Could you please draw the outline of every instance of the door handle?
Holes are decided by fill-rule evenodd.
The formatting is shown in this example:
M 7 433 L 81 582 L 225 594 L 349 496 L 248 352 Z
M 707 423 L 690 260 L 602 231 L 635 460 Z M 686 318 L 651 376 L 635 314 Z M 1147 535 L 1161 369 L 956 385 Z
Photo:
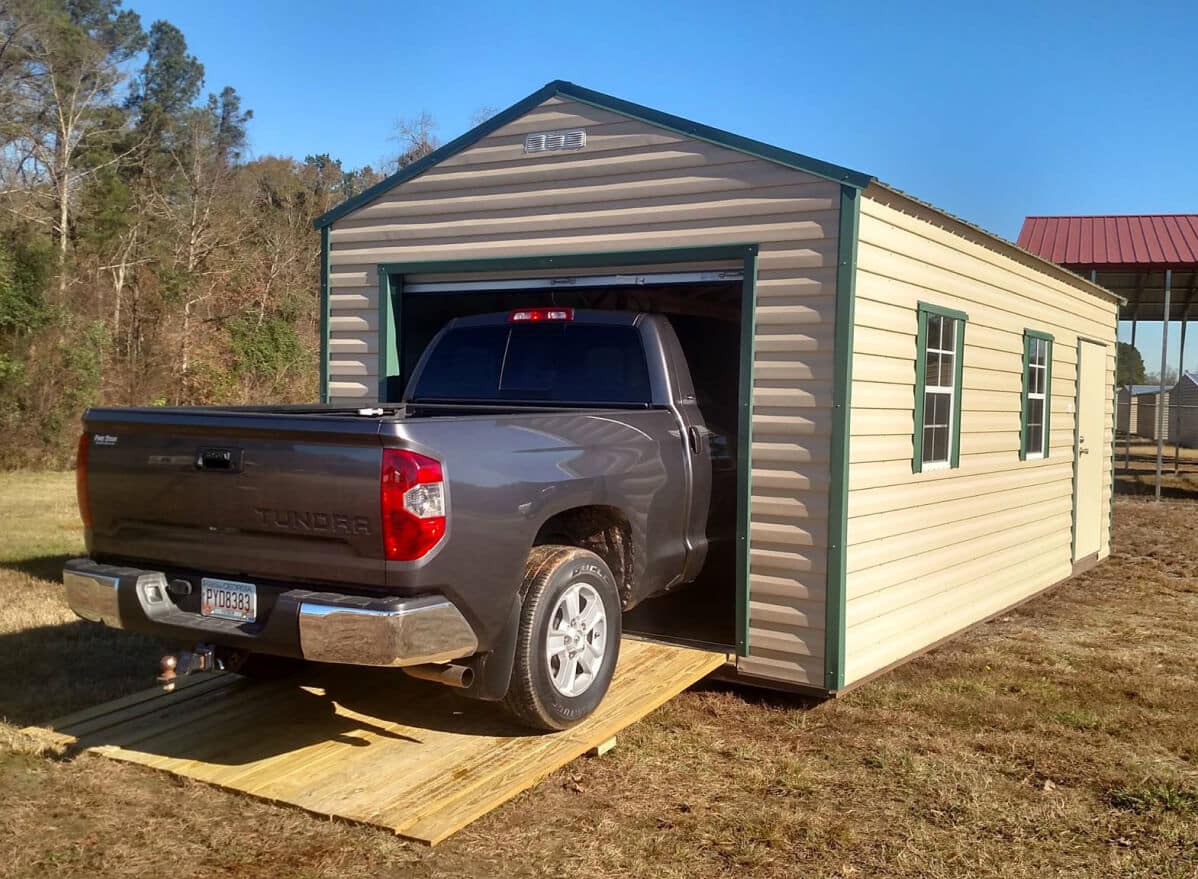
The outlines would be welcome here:
M 695 454 L 701 454 L 703 446 L 703 440 L 701 430 L 696 426 L 692 426 L 688 428 L 688 440 L 691 451 Z

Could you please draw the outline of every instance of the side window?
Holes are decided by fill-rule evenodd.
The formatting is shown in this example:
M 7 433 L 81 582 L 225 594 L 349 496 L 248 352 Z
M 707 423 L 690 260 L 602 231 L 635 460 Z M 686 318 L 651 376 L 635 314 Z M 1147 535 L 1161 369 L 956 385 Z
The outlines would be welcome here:
M 959 448 L 964 337 L 967 315 L 961 312 L 919 302 L 917 344 L 913 472 L 957 467 L 959 463 Z
M 1051 411 L 1051 385 L 1053 337 L 1047 334 L 1025 329 L 1024 340 L 1022 406 L 1020 460 L 1047 458 L 1049 454 L 1049 431 Z

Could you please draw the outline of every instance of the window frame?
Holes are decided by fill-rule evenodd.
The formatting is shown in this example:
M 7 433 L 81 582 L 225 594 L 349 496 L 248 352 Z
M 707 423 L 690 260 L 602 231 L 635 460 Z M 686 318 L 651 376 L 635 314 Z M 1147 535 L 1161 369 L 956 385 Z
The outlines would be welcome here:
M 968 316 L 965 312 L 921 301 L 917 303 L 917 346 L 915 366 L 915 389 L 912 473 L 931 472 L 959 467 L 964 340 Z M 923 461 L 923 441 L 925 422 L 925 412 L 928 335 L 927 331 L 928 319 L 933 316 L 955 321 L 953 379 L 951 403 L 948 457 L 945 461 Z
M 1021 461 L 1049 459 L 1050 455 L 1050 424 L 1052 408 L 1052 376 L 1054 337 L 1050 334 L 1040 331 L 1025 328 L 1023 335 L 1022 384 L 1021 405 L 1021 421 L 1019 455 Z M 1041 451 L 1037 452 L 1028 452 L 1027 447 L 1029 424 L 1029 402 L 1033 397 L 1030 388 L 1032 357 L 1031 351 L 1033 342 L 1046 342 L 1043 426 Z

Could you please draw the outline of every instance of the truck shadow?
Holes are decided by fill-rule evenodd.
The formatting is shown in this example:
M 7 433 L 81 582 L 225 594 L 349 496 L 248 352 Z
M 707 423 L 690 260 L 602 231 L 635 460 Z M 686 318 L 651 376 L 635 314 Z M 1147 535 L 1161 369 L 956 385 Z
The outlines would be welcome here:
M 153 639 L 111 630 L 81 620 L 21 629 L 0 634 L 0 720 L 16 726 L 43 724 L 55 717 L 128 694 L 153 683 L 152 675 L 164 648 Z
M 67 758 L 87 748 L 110 744 L 160 756 L 230 765 L 245 764 L 330 743 L 366 748 L 383 741 L 418 743 L 449 733 L 470 738 L 517 738 L 537 734 L 512 722 L 497 704 L 468 700 L 448 688 L 410 678 L 399 670 L 310 665 L 291 678 L 257 682 L 234 675 L 197 675 L 187 679 L 175 693 L 162 693 L 153 678 L 165 646 L 156 640 L 79 621 L 36 627 L 0 634 L 0 718 L 15 726 L 44 726 L 77 740 L 66 748 Z M 53 719 L 78 712 L 82 718 L 62 725 Z M 121 707 L 121 703 L 140 697 L 138 705 Z
M 73 554 L 52 555 L 20 559 L 0 562 L 0 569 L 5 569 L 47 581 L 56 585 L 60 585 L 64 565 L 68 560 L 78 557 L 80 553 Z
M 191 678 L 177 692 L 154 694 L 139 704 L 56 727 L 56 732 L 77 738 L 67 754 L 94 747 L 114 746 L 157 756 L 223 766 L 241 766 L 288 755 L 301 767 L 336 745 L 363 748 L 403 745 L 421 746 L 433 739 L 453 745 L 444 735 L 492 739 L 518 738 L 535 734 L 511 722 L 496 705 L 467 700 L 443 687 L 410 679 L 400 671 L 313 666 L 292 678 L 258 682 L 233 675 L 207 675 Z

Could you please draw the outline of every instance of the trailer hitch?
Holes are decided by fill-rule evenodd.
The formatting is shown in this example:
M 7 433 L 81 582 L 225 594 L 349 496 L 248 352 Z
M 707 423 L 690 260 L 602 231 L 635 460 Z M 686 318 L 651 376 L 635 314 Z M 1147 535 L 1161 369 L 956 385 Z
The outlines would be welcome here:
M 160 662 L 160 668 L 157 680 L 165 692 L 173 692 L 178 679 L 196 672 L 223 670 L 223 663 L 217 658 L 214 645 L 199 644 L 192 650 L 184 650 L 164 655 Z

